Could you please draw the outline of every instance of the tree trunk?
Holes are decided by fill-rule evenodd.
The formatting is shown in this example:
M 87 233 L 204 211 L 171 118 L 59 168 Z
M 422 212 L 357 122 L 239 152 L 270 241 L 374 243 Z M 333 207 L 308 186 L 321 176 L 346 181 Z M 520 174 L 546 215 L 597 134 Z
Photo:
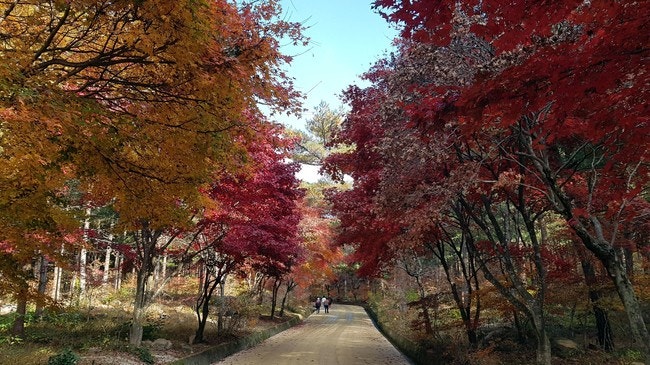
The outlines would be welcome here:
M 24 337 L 25 333 L 25 323 L 27 304 L 28 287 L 26 282 L 21 284 L 20 288 L 17 294 L 17 303 L 16 316 L 14 319 L 11 332 L 13 336 Z
M 531 157 L 531 162 L 538 171 L 540 177 L 545 184 L 551 197 L 550 201 L 554 206 L 557 213 L 561 214 L 580 239 L 586 248 L 594 254 L 602 263 L 615 286 L 618 294 L 625 308 L 629 323 L 632 337 L 640 342 L 639 347 L 643 352 L 646 364 L 650 364 L 650 334 L 646 326 L 639 303 L 632 284 L 627 274 L 624 261 L 610 243 L 617 237 L 605 238 L 603 228 L 597 216 L 592 215 L 585 217 L 573 216 L 577 207 L 575 201 L 564 189 L 565 183 L 559 181 L 559 176 L 551 166 L 549 160 L 543 151 L 539 152 L 538 144 L 532 140 L 533 134 L 523 123 L 520 135 L 522 144 L 526 146 L 528 153 Z M 593 186 L 588 186 L 590 200 L 594 193 Z M 595 168 L 592 172 L 592 177 L 598 178 L 599 172 Z
M 54 272 L 52 292 L 52 297 L 55 303 L 59 301 L 61 296 L 61 288 L 62 276 L 63 272 L 61 267 L 59 267 L 55 262 Z M 65 247 L 62 243 L 60 253 L 62 258 L 65 251 Z
M 146 318 L 146 310 L 151 303 L 153 296 L 150 292 L 149 284 L 151 276 L 153 272 L 153 263 L 156 253 L 156 244 L 161 232 L 149 229 L 148 225 L 145 221 L 139 235 L 133 235 L 139 248 L 138 254 L 140 262 L 140 266 L 136 272 L 136 292 L 134 304 L 133 319 L 129 340 L 130 344 L 140 346 L 142 340 L 143 328 Z
M 147 270 L 141 270 L 137 272 L 136 287 L 136 291 L 132 322 L 130 330 L 129 339 L 130 344 L 138 347 L 141 345 L 143 333 L 143 329 L 146 318 L 146 284 L 148 277 Z
M 153 266 L 153 281 L 155 282 L 159 282 L 160 280 L 160 269 L 161 265 L 160 260 L 155 260 L 155 262 Z
M 267 277 L 261 274 L 256 274 L 256 281 L 257 287 L 256 285 L 257 302 L 258 306 L 263 304 L 264 296 L 264 288 L 266 283 Z
M 289 291 L 288 287 L 283 296 L 279 313 L 279 317 L 281 318 L 285 316 L 284 315 L 286 305 L 286 301 L 288 297 Z
M 438 259 L 442 265 L 447 283 L 450 285 L 452 296 L 461 316 L 465 329 L 467 337 L 471 347 L 476 348 L 478 345 L 477 329 L 480 317 L 480 308 L 479 295 L 476 296 L 477 301 L 475 313 L 472 316 L 472 302 L 474 289 L 473 283 L 477 292 L 479 291 L 478 273 L 473 262 L 473 256 L 470 252 L 466 241 L 469 236 L 463 234 L 463 238 L 465 245 L 461 244 L 459 249 L 452 241 L 445 243 L 441 242 L 435 245 L 427 245 L 427 247 Z M 456 283 L 444 249 L 446 243 L 449 246 L 456 256 L 457 260 L 458 271 L 462 276 L 464 284 L 464 289 L 467 295 L 463 296 Z M 472 283 L 472 278 L 476 279 Z
M 638 341 L 638 345 L 644 352 L 646 364 L 650 364 L 650 335 L 646 326 L 641 308 L 631 283 L 624 273 L 625 272 L 623 266 L 616 270 L 613 280 L 614 278 L 618 293 L 626 309 L 626 313 L 629 321 L 633 338 Z
M 78 291 L 79 270 L 78 269 L 80 256 L 78 252 L 75 255 L 75 266 L 73 271 L 72 269 L 72 277 L 70 281 L 69 288 L 69 295 L 68 297 L 70 302 L 74 302 L 78 303 L 79 298 Z
M 108 282 L 110 270 L 110 263 L 111 253 L 112 251 L 111 244 L 113 240 L 113 234 L 109 234 L 108 238 L 109 242 L 106 247 L 104 263 L 103 268 L 104 269 L 102 279 L 102 286 L 106 286 Z
M 220 304 L 217 321 L 217 329 L 218 333 L 222 333 L 224 326 L 224 317 L 223 313 L 224 305 L 224 292 L 225 284 L 223 279 L 219 284 Z
M 161 276 L 164 278 L 168 277 L 167 276 L 166 269 L 167 271 L 167 265 L 168 255 L 165 253 L 162 259 Z
M 204 342 L 204 335 L 208 317 L 209 315 L 209 298 L 203 298 L 202 304 L 194 309 L 197 315 L 198 321 L 198 326 L 195 335 L 193 343 L 195 344 Z
M 87 263 L 87 251 L 85 247 L 82 247 L 80 252 L 79 261 L 79 281 L 80 297 L 85 297 L 86 293 L 87 273 L 86 269 Z M 85 244 L 90 244 L 89 239 L 90 221 L 91 210 L 89 206 L 86 210 L 86 217 L 84 221 L 84 238 Z
M 551 355 L 550 341 L 545 330 L 544 306 L 546 291 L 546 268 L 542 259 L 541 247 L 535 227 L 535 216 L 528 209 L 524 193 L 524 186 L 519 184 L 518 199 L 507 200 L 504 211 L 502 205 L 493 203 L 490 196 L 481 196 L 485 217 L 479 215 L 475 208 L 461 197 L 460 202 L 474 221 L 493 244 L 493 249 L 500 254 L 489 257 L 498 259 L 500 273 L 495 273 L 491 271 L 482 253 L 471 239 L 467 240 L 468 248 L 476 253 L 476 257 L 484 276 L 498 291 L 501 295 L 530 321 L 534 327 L 537 343 L 537 365 L 550 365 Z M 521 274 L 526 271 L 511 254 L 510 248 L 514 239 L 522 240 L 525 236 L 520 233 L 515 234 L 511 232 L 520 232 L 519 222 L 523 223 L 531 252 L 530 263 L 528 269 L 532 269 L 530 274 L 525 277 Z M 516 226 L 510 232 L 508 227 L 504 228 L 499 219 L 500 210 L 511 217 L 509 222 Z M 535 288 L 534 295 L 530 290 L 531 286 Z M 516 211 L 511 210 L 511 203 Z M 517 218 L 515 211 L 519 213 Z
M 643 351 L 646 364 L 650 363 L 650 336 L 644 320 L 641 308 L 632 284 L 627 274 L 624 263 L 619 256 L 616 249 L 610 246 L 608 242 L 602 242 L 591 235 L 579 222 L 572 225 L 577 234 L 588 249 L 593 252 L 596 256 L 604 265 L 610 278 L 613 282 L 616 288 L 618 294 L 625 308 L 630 326 L 631 335 L 638 343 L 639 348 Z
M 544 327 L 543 318 L 540 318 L 541 322 L 534 327 L 541 326 L 541 327 L 535 329 L 537 341 L 536 356 L 536 363 L 539 365 L 551 365 L 551 359 L 552 361 L 551 352 L 551 347 L 550 340 Z
M 87 264 L 87 251 L 85 248 L 81 248 L 79 255 L 79 298 L 84 298 L 86 294 L 87 274 L 86 268 Z
M 202 315 L 197 314 L 198 318 L 198 326 L 193 340 L 193 344 L 203 343 L 204 339 L 204 335 L 208 316 L 209 309 L 202 309 Z
M 607 312 L 600 304 L 600 300 L 603 296 L 601 290 L 597 289 L 598 280 L 597 279 L 593 264 L 578 248 L 581 261 L 581 264 L 586 284 L 589 289 L 589 296 L 594 312 L 596 322 L 598 342 L 600 347 L 607 352 L 611 352 L 614 348 L 613 336 Z
M 287 299 L 289 294 L 297 285 L 293 279 L 291 277 L 287 283 L 287 287 L 284 295 L 282 300 L 281 307 L 279 314 L 280 317 L 283 317 L 284 315 L 285 308 Z
M 515 327 L 517 335 L 517 340 L 518 338 L 519 343 L 524 343 L 526 340 L 526 336 L 525 336 L 521 321 L 519 318 L 519 313 L 517 309 L 513 309 L 512 311 L 513 315 L 513 320 Z
M 134 346 L 139 347 L 142 342 L 144 325 L 146 316 L 146 309 L 142 307 L 135 307 L 133 314 L 133 321 L 130 328 L 129 339 L 129 343 Z
M 60 267 L 56 266 L 54 268 L 54 272 L 52 290 L 52 295 L 51 295 L 55 303 L 59 301 L 60 300 L 61 292 L 61 291 L 62 269 Z
M 272 319 L 275 315 L 276 308 L 277 304 L 277 298 L 279 289 L 282 283 L 282 279 L 280 278 L 275 278 L 272 289 L 271 308 L 271 313 L 270 315 Z
M 116 269 L 114 287 L 115 290 L 120 290 L 121 288 L 122 276 L 122 254 L 118 252 L 115 255 L 115 271 Z
M 43 314 L 44 303 L 46 294 L 45 295 L 47 284 L 47 272 L 49 263 L 44 254 L 40 256 L 39 270 L 39 274 L 38 289 L 39 297 L 36 303 L 35 316 L 37 318 L 41 318 Z
M 217 274 L 217 276 L 211 275 L 206 268 L 203 281 L 200 288 L 201 292 L 198 298 L 194 309 L 197 316 L 198 324 L 193 343 L 199 343 L 204 342 L 204 334 L 207 321 L 209 314 L 209 307 L 211 298 L 215 289 L 220 283 L 222 279 L 221 275 Z
M 620 249 L 622 250 L 622 255 L 624 258 L 627 276 L 632 278 L 634 275 L 634 258 L 632 250 L 628 247 L 624 247 Z
M 427 335 L 431 335 L 434 333 L 433 326 L 431 318 L 429 311 L 429 301 L 427 298 L 423 298 L 422 301 L 423 304 L 421 308 L 421 315 L 422 315 L 425 332 Z
M 614 345 L 612 329 L 608 317 L 607 311 L 597 304 L 602 296 L 600 291 L 594 290 L 589 291 L 590 300 L 592 301 L 595 319 L 596 321 L 598 341 L 599 345 L 604 351 L 611 352 L 614 350 Z

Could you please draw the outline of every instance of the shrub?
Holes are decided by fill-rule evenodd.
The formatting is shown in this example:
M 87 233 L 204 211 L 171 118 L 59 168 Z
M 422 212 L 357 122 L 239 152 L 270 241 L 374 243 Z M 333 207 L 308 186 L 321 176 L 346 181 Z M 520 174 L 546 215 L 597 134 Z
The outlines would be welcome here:
M 642 352 L 637 350 L 631 349 L 623 349 L 618 351 L 619 353 L 619 357 L 622 363 L 625 364 L 635 362 L 639 362 L 643 360 L 643 356 Z
M 154 340 L 160 336 L 161 330 L 164 324 L 164 320 L 159 319 L 152 320 L 151 318 L 148 322 L 143 325 L 143 331 L 142 340 Z
M 76 365 L 80 359 L 78 355 L 68 348 L 62 352 L 49 358 L 47 365 Z
M 139 359 L 147 364 L 154 364 L 155 360 L 151 353 L 149 349 L 145 347 L 138 347 L 134 349 L 134 353 L 138 356 Z
M 143 326 L 142 340 L 154 340 L 160 337 L 162 332 L 162 329 L 164 325 L 164 321 L 160 319 L 149 319 Z M 128 338 L 132 322 L 130 319 L 129 321 L 123 322 L 116 326 L 112 328 L 112 332 L 107 333 L 122 339 Z
M 211 314 L 215 319 L 220 313 L 223 317 L 223 324 L 224 326 L 220 335 L 229 335 L 234 334 L 237 330 L 247 326 L 254 326 L 259 317 L 259 314 L 263 312 L 265 308 L 257 304 L 255 298 L 249 295 L 244 294 L 237 296 L 229 296 L 222 298 L 218 297 L 213 300 L 214 309 Z

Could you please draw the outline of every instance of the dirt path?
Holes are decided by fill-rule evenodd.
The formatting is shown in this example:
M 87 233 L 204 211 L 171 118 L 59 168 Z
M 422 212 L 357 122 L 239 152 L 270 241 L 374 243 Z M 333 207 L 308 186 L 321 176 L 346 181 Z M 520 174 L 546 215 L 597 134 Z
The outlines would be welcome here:
M 314 313 L 301 324 L 272 337 L 253 348 L 238 353 L 214 364 L 229 365 L 255 365 L 262 364 L 285 365 L 295 364 L 332 365 L 380 364 L 393 365 L 407 365 L 412 363 L 396 349 L 381 335 L 363 309 L 357 306 L 335 304 L 327 315 L 321 310 L 319 314 Z

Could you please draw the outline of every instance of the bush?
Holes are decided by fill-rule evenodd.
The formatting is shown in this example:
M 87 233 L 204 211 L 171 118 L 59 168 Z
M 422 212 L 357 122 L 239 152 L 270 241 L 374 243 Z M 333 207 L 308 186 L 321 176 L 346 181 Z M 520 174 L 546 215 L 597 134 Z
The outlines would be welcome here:
M 116 307 L 124 306 L 129 307 L 131 303 L 133 296 L 133 288 L 127 287 L 125 286 L 116 291 L 111 291 L 106 295 L 102 297 L 101 302 L 102 304 L 109 305 Z
M 162 328 L 164 324 L 162 320 L 150 320 L 143 325 L 143 329 L 142 340 L 154 340 L 160 337 L 162 332 Z M 112 335 L 122 339 L 129 337 L 132 321 L 122 322 L 122 323 L 113 329 Z
M 138 347 L 134 349 L 135 354 L 137 355 L 139 359 L 147 364 L 154 364 L 155 360 L 152 355 L 149 349 L 145 347 Z
M 254 297 L 245 294 L 238 296 L 229 296 L 222 298 L 219 297 L 213 298 L 213 306 L 214 310 L 210 313 L 215 319 L 220 313 L 223 317 L 223 330 L 220 335 L 230 335 L 235 333 L 239 329 L 248 326 L 254 326 L 254 322 L 258 319 L 259 314 L 263 312 L 265 308 L 257 304 Z
M 161 331 L 164 324 L 164 320 L 159 319 L 152 320 L 151 318 L 148 322 L 143 325 L 143 331 L 142 340 L 154 340 L 160 336 Z
M 80 359 L 78 355 L 68 348 L 62 352 L 49 358 L 47 365 L 76 365 Z
M 633 362 L 641 362 L 643 359 L 643 355 L 641 351 L 630 349 L 623 349 L 618 351 L 620 360 L 625 364 Z

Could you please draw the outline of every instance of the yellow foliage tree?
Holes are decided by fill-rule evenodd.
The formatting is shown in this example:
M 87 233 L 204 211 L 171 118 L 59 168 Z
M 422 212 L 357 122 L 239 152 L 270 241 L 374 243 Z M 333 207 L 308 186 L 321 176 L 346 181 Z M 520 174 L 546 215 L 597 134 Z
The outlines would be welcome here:
M 29 262 L 38 251 L 53 254 L 56 250 L 41 241 L 28 239 L 38 230 L 57 232 L 61 236 L 70 230 L 69 217 L 56 202 L 67 180 L 78 179 L 88 198 L 96 202 L 112 202 L 120 217 L 119 228 L 138 232 L 138 285 L 131 342 L 139 345 L 147 300 L 145 285 L 150 274 L 160 230 L 191 224 L 190 216 L 204 205 L 198 190 L 215 169 L 233 169 L 245 152 L 241 145 L 255 139 L 255 124 L 263 121 L 257 104 L 263 103 L 278 111 L 296 112 L 296 94 L 280 68 L 291 59 L 279 51 L 279 39 L 302 43 L 301 25 L 278 20 L 280 8 L 275 0 L 240 4 L 229 0 L 199 1 L 189 0 L 47 1 L 16 1 L 0 2 L 0 232 L 1 254 L 15 264 L 0 266 L 0 273 L 9 273 Z

